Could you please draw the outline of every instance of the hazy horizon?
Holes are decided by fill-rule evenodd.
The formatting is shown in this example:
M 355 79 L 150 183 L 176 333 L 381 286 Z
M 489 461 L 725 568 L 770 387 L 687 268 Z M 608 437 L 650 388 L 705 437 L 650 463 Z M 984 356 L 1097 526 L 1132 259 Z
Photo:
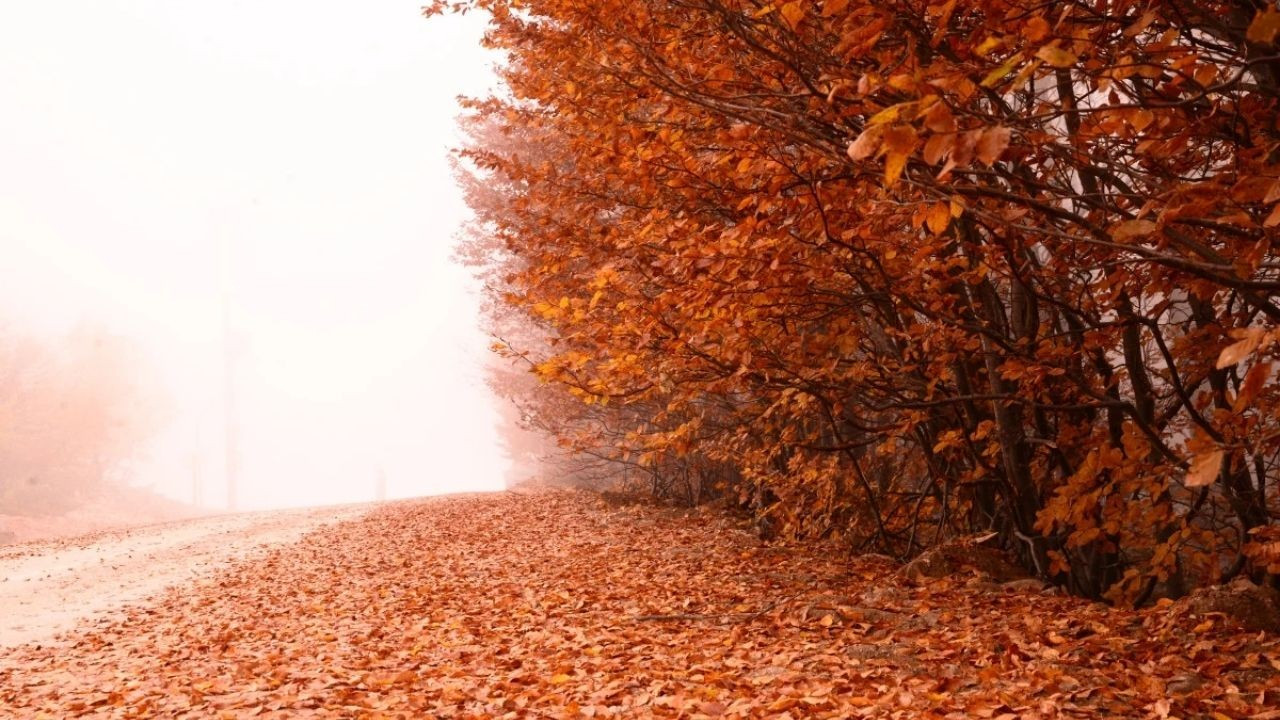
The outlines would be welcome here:
M 169 424 L 136 470 L 135 483 L 190 502 L 193 465 L 201 466 L 204 505 L 224 507 L 223 290 L 227 292 L 235 351 L 240 447 L 239 508 L 253 509 L 373 499 L 376 468 L 385 469 L 389 498 L 501 487 L 506 463 L 496 440 L 496 414 L 481 374 L 488 338 L 479 330 L 473 279 L 451 260 L 454 235 L 467 214 L 449 169 L 448 148 L 457 143 L 455 96 L 485 94 L 492 84 L 491 59 L 479 48 L 480 18 L 422 18 L 417 2 L 298 1 L 199 3 L 188 0 L 106 0 L 8 5 L 0 10 L 0 82 L 9 106 L 0 117 L 0 255 L 7 277 L 0 289 L 0 322 L 55 337 L 85 322 L 137 341 L 172 398 Z

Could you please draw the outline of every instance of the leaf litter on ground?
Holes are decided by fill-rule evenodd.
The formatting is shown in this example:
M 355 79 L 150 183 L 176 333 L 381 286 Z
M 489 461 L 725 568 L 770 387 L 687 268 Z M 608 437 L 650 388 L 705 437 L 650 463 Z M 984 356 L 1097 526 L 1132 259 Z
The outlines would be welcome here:
M 1280 705 L 1280 638 L 1231 628 L 1220 616 L 1192 616 L 1176 603 L 1131 612 L 1068 597 L 1001 588 L 960 576 L 909 586 L 886 558 L 849 556 L 830 547 L 764 545 L 733 518 L 710 511 L 678 511 L 638 505 L 616 506 L 589 492 L 545 491 L 389 503 L 363 518 L 323 528 L 256 561 L 243 562 L 128 611 L 125 618 L 72 632 L 54 646 L 23 646 L 0 655 L 0 716 L 19 717 L 597 718 L 604 717 L 717 718 L 1278 718 Z

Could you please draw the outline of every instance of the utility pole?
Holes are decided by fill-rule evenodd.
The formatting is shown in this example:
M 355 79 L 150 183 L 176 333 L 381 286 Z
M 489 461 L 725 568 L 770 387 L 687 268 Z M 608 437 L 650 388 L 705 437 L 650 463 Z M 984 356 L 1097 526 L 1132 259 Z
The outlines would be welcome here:
M 200 454 L 194 451 L 191 456 L 192 488 L 192 496 L 191 503 L 193 507 L 199 507 L 201 503 L 201 471 L 202 471 Z
M 234 375 L 234 340 L 231 329 L 229 293 L 225 284 L 222 299 L 223 323 L 225 440 L 225 462 L 227 505 L 228 510 L 235 511 L 237 504 L 236 496 L 238 467 L 238 424 Z
M 197 508 L 202 505 L 202 491 L 204 463 L 204 453 L 201 438 L 201 421 L 197 419 L 191 452 L 189 457 L 191 476 L 191 505 Z
M 223 399 L 225 428 L 224 441 L 227 510 L 234 511 L 237 507 L 237 479 L 239 467 L 238 440 L 239 433 L 236 398 L 235 369 L 236 342 L 233 333 L 231 318 L 231 298 L 233 251 L 229 236 L 224 231 L 219 233 L 222 328 L 223 362 Z

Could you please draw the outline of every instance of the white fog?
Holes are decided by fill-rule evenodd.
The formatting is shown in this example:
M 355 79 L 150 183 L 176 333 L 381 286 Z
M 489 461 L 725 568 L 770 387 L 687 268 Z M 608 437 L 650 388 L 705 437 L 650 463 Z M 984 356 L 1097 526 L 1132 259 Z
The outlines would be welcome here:
M 456 143 L 456 95 L 483 95 L 492 82 L 474 18 L 422 18 L 414 1 L 282 0 L 213 3 L 190 0 L 97 0 L 0 5 L 0 239 L 0 331 L 57 339 L 85 325 L 132 342 L 149 364 L 138 365 L 166 394 L 157 436 L 123 474 L 129 482 L 186 502 L 195 498 L 212 510 L 226 507 L 224 291 L 231 339 L 240 510 L 373 500 L 378 472 L 384 473 L 388 498 L 500 488 L 506 464 L 495 438 L 496 416 L 480 370 L 487 350 L 468 271 L 451 262 L 453 235 L 466 215 L 448 165 L 448 148 Z

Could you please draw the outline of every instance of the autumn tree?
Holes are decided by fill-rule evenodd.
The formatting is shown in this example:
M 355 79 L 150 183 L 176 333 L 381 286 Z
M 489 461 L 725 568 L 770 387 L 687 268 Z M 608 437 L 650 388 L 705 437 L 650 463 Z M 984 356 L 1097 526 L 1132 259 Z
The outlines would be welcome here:
M 482 9 L 492 16 L 487 42 L 505 53 L 503 96 L 471 102 L 470 126 L 485 129 L 462 153 L 489 192 L 477 204 L 493 301 L 523 315 L 537 340 L 520 349 L 542 380 L 597 411 L 592 421 L 561 413 L 557 433 L 649 467 L 697 467 L 711 485 L 748 501 L 790 535 L 832 535 L 906 556 L 959 533 L 993 530 L 1027 567 L 1082 594 L 1132 600 L 1246 572 L 1260 579 L 1274 571 L 1280 438 L 1273 371 L 1280 321 L 1274 227 L 1280 224 L 1276 115 L 1280 12 L 1253 2 L 860 2 L 856 0 L 617 2 L 475 0 L 434 5 L 429 11 Z
M 55 513 L 72 508 L 108 484 L 121 482 L 127 477 L 129 465 L 145 447 L 145 442 L 154 432 L 164 404 L 157 388 L 149 382 L 142 357 L 127 340 L 84 325 L 56 343 L 6 328 L 0 348 L 0 510 L 15 513 Z

